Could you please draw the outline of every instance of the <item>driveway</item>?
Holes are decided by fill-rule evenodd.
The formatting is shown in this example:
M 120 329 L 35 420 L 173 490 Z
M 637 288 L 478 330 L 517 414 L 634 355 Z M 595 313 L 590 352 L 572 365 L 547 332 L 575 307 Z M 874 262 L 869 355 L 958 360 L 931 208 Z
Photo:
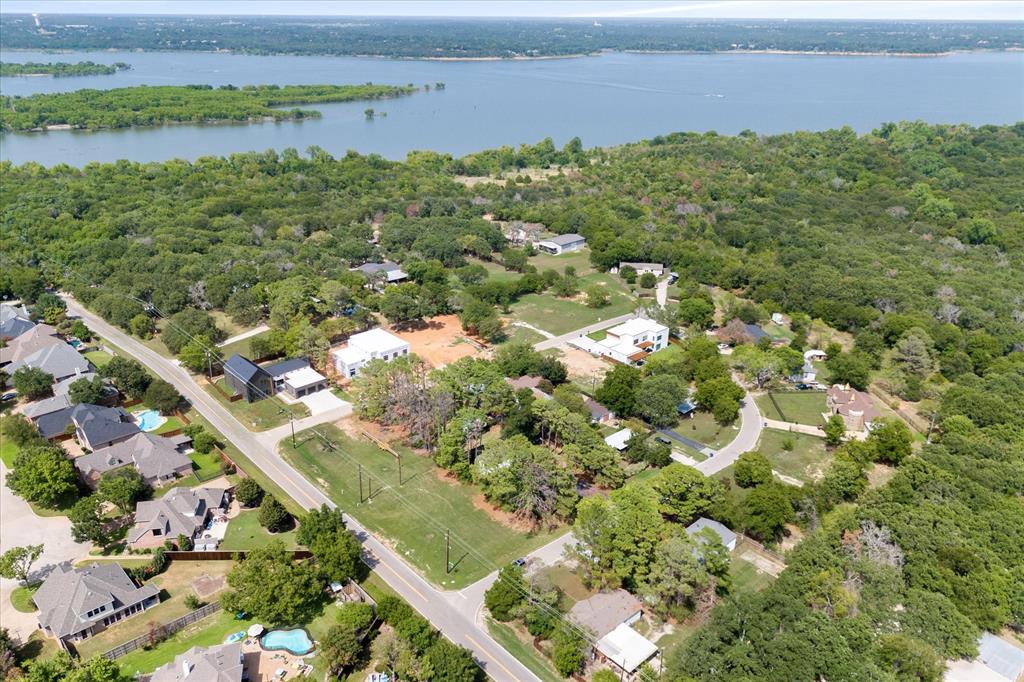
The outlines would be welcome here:
M 329 390 L 322 390 L 298 399 L 310 409 L 311 415 L 315 416 L 333 410 L 348 408 L 351 410 L 351 404 L 339 398 Z
M 305 509 L 315 509 L 326 503 L 331 509 L 337 507 L 323 492 L 290 465 L 278 454 L 275 441 L 269 446 L 265 443 L 274 437 L 279 429 L 255 435 L 244 426 L 214 398 L 201 388 L 185 370 L 86 309 L 71 297 L 65 295 L 69 315 L 79 317 L 93 330 L 148 366 L 154 373 L 173 384 L 224 437 L 245 452 L 249 459 Z M 452 608 L 446 593 L 430 584 L 398 554 L 366 529 L 354 518 L 345 513 L 346 524 L 363 546 L 365 562 L 400 596 L 452 641 L 471 649 L 480 665 L 495 682 L 539 682 L 539 678 L 501 646 L 463 610 Z M 296 427 L 314 420 L 331 421 L 330 417 L 343 407 L 295 422 Z
M 699 442 L 686 437 L 673 430 L 665 428 L 660 428 L 656 430 L 661 434 L 669 438 L 685 445 L 709 458 L 715 456 L 715 452 L 708 446 Z
M 731 442 L 716 452 L 714 456 L 698 464 L 695 468 L 709 476 L 722 470 L 733 464 L 741 454 L 755 449 L 763 427 L 762 416 L 752 396 L 748 392 L 741 401 L 740 414 L 741 424 L 739 433 Z
M 635 312 L 626 314 L 600 321 L 565 334 L 546 339 L 533 345 L 534 349 L 540 351 L 557 348 L 568 341 L 588 334 L 592 332 L 611 327 L 637 317 Z
M 71 524 L 65 516 L 41 517 L 36 515 L 27 502 L 13 493 L 5 484 L 7 469 L 0 462 L 0 552 L 19 546 L 34 544 L 44 544 L 44 549 L 40 558 L 33 566 L 31 580 L 40 580 L 58 564 L 68 561 L 75 561 L 88 555 L 91 544 L 74 542 L 70 532 Z M 19 584 L 14 580 L 0 579 L 0 622 L 15 636 L 25 641 L 38 626 L 37 615 L 18 612 L 10 605 L 10 594 Z

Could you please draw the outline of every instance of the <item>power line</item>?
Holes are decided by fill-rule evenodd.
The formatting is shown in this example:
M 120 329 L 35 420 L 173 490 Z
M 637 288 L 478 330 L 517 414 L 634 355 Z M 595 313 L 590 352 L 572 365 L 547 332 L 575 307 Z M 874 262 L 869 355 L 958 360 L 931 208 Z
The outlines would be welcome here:
M 59 266 L 66 275 L 71 274 L 91 288 L 99 288 L 137 303 L 145 309 L 152 310 L 172 328 L 192 342 L 196 342 L 209 356 L 214 354 L 219 360 L 223 359 L 217 350 L 208 346 L 198 337 L 181 328 L 151 302 L 89 282 L 70 266 L 43 254 L 41 258 Z M 445 526 L 421 510 L 412 502 L 403 497 L 396 487 L 389 485 L 382 489 L 390 489 L 397 500 L 423 521 L 444 533 L 447 542 L 453 541 L 482 565 L 498 571 L 498 581 L 502 580 L 501 571 L 502 567 L 478 552 L 475 547 L 452 532 L 450 527 Z M 516 581 L 506 581 L 505 585 L 511 588 L 531 604 L 550 615 L 593 647 L 597 649 L 597 639 L 587 630 L 572 622 L 566 614 L 546 603 L 526 586 Z M 346 458 L 351 463 L 361 468 L 361 464 L 314 426 L 308 430 L 324 441 L 326 448 Z M 223 366 L 224 372 L 244 382 L 263 398 L 273 397 L 259 387 L 251 384 L 241 376 Z M 288 407 L 281 409 L 292 421 L 296 418 Z M 646 676 L 641 667 L 639 675 L 645 682 L 654 680 Z

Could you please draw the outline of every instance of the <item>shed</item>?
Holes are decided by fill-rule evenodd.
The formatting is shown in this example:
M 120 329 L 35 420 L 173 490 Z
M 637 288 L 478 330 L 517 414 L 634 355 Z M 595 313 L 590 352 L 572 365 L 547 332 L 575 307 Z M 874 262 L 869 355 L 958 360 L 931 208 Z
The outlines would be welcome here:
M 704 517 L 700 517 L 686 528 L 687 534 L 691 536 L 695 535 L 705 528 L 709 528 L 716 533 L 729 551 L 733 551 L 737 543 L 737 535 L 730 529 L 724 525 L 716 521 Z
M 624 428 L 604 438 L 605 443 L 619 451 L 625 450 L 633 434 L 630 428 Z
M 644 663 L 657 653 L 658 647 L 652 642 L 638 633 L 628 625 L 623 623 L 597 641 L 596 648 L 599 654 L 619 667 L 627 673 L 632 673 Z

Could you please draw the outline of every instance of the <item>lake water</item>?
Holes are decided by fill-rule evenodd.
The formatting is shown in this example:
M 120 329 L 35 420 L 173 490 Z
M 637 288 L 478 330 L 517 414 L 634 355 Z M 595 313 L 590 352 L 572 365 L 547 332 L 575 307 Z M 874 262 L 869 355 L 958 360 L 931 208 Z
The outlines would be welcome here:
M 143 84 L 258 84 L 347 83 L 422 84 L 444 81 L 448 87 L 390 101 L 305 105 L 323 112 L 321 119 L 292 122 L 198 126 L 184 125 L 95 132 L 71 131 L 7 134 L 0 137 L 0 158 L 23 162 L 84 164 L 92 161 L 190 159 L 252 150 L 321 147 L 338 156 L 351 149 L 401 160 L 410 150 L 429 149 L 460 155 L 495 146 L 534 143 L 550 135 L 558 146 L 578 135 L 586 146 L 619 144 L 675 131 L 717 131 L 731 135 L 747 128 L 763 133 L 826 129 L 848 125 L 863 133 L 891 120 L 912 119 L 951 123 L 1004 124 L 1024 120 L 1024 53 L 970 53 L 937 58 L 843 57 L 735 54 L 721 55 L 646 55 L 613 53 L 587 58 L 529 61 L 444 62 L 335 57 L 252 56 L 202 53 L 144 53 L 78 52 L 59 54 L 4 52 L 3 61 L 129 62 L 133 70 L 112 75 L 71 78 L 0 78 L 0 93 L 16 95 L 90 88 L 102 89 Z M 388 116 L 366 121 L 363 111 L 369 106 Z

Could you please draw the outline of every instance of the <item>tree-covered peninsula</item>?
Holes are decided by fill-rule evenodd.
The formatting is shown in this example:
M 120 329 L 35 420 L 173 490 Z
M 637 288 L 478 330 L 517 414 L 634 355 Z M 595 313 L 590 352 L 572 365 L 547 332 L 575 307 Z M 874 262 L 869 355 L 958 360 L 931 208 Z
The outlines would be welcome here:
M 3 97 L 0 115 L 0 129 L 11 131 L 27 131 L 60 128 L 97 129 L 160 125 L 167 123 L 205 123 L 266 120 L 294 120 L 319 117 L 319 111 L 285 107 L 289 105 L 383 99 L 414 93 L 415 87 L 368 84 L 360 85 L 306 85 L 286 86 L 268 85 L 239 87 L 227 85 L 216 88 L 208 85 L 160 86 L 141 86 L 106 90 L 84 89 L 71 92 L 38 94 L 27 97 Z
M 5 77 L 30 76 L 43 76 L 64 77 L 98 75 L 110 75 L 119 71 L 132 69 L 129 64 L 122 62 L 117 62 L 113 64 L 101 64 L 90 61 L 81 61 L 76 63 L 60 62 L 26 62 L 22 63 L 10 62 L 0 62 L 0 76 Z

